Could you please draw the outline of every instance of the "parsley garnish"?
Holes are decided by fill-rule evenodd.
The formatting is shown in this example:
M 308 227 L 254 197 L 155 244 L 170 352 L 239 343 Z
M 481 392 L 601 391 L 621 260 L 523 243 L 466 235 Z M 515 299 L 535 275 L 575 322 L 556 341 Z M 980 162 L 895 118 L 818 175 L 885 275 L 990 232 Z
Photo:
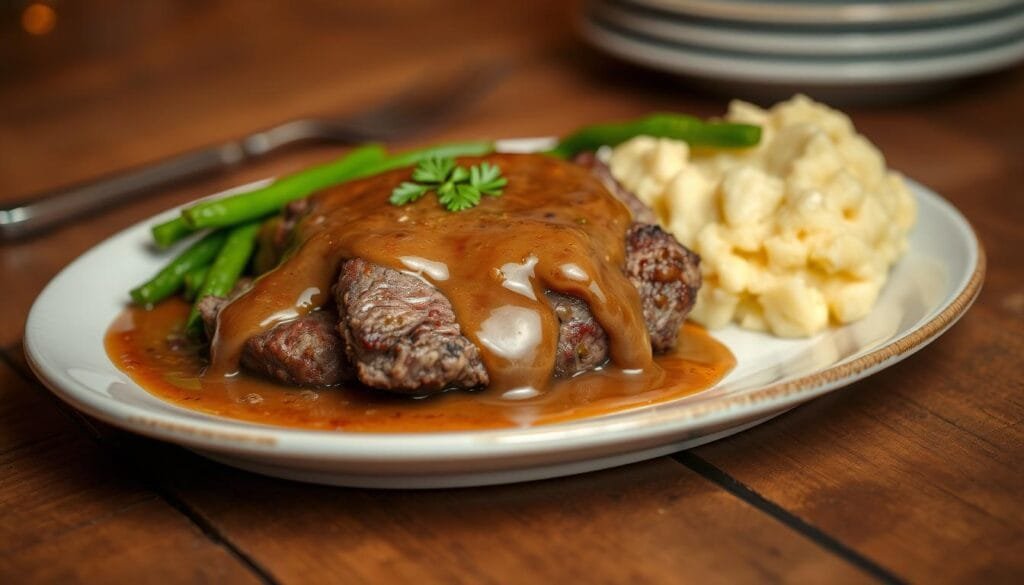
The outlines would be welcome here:
M 454 159 L 449 157 L 433 157 L 421 161 L 412 173 L 413 182 L 404 182 L 393 190 L 389 201 L 395 205 L 403 205 L 416 201 L 431 191 L 435 191 L 439 201 L 448 211 L 462 211 L 478 205 L 483 195 L 500 196 L 507 183 L 498 167 L 485 162 L 467 169 L 457 165 Z

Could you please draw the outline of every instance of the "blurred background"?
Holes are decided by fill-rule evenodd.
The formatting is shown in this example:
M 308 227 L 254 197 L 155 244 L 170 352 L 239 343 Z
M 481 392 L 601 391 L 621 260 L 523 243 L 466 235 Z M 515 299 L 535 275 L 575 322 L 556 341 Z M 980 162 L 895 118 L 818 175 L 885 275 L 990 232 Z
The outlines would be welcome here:
M 1018 0 L 821 1 L 596 0 L 591 2 L 422 0 L 265 2 L 178 0 L 0 0 L 0 198 L 5 202 L 234 137 L 293 118 L 359 111 L 427 76 L 484 62 L 501 62 L 507 74 L 487 95 L 431 134 L 406 137 L 412 143 L 457 137 L 530 136 L 563 132 L 585 122 L 667 109 L 711 116 L 723 111 L 730 95 L 767 103 L 799 91 L 868 113 L 857 122 L 881 127 L 874 137 L 885 150 L 885 117 L 920 102 L 967 101 L 982 88 L 1019 83 L 1020 67 L 1015 65 L 1024 49 L 1024 7 Z M 285 154 L 250 171 L 254 177 L 291 170 L 314 161 Z M 186 189 L 170 202 L 203 193 Z M 312 158 L 328 158 L 338 151 L 329 148 Z

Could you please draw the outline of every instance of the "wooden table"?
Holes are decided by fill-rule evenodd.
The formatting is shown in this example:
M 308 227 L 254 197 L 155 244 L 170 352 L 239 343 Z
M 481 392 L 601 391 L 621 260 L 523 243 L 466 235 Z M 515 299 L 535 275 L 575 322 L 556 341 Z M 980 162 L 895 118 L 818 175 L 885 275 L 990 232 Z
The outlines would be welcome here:
M 59 269 L 95 243 L 144 217 L 200 195 L 338 156 L 338 148 L 308 148 L 161 193 L 24 243 L 0 245 L 0 348 L 0 583 L 76 581 L 107 582 L 524 582 L 835 581 L 1010 582 L 1024 578 L 1024 198 L 1024 68 L 1017 68 L 913 105 L 849 109 L 857 126 L 886 152 L 890 164 L 948 197 L 974 223 L 989 256 L 989 274 L 978 302 L 955 328 L 909 360 L 737 436 L 669 457 L 582 476 L 504 487 L 422 492 L 397 492 L 316 487 L 250 475 L 206 461 L 188 452 L 117 431 L 78 415 L 49 394 L 27 370 L 20 345 L 26 313 L 41 288 Z M 587 49 L 572 34 L 570 8 L 539 0 L 482 6 L 475 2 L 271 3 L 104 1 L 59 3 L 56 26 L 49 35 L 31 36 L 18 30 L 18 2 L 2 8 L 0 88 L 0 196 L 4 201 L 242 134 L 287 118 L 319 112 L 353 111 L 393 92 L 421 72 L 475 58 L 505 57 L 513 68 L 503 85 L 429 140 L 559 133 L 586 122 L 667 109 L 707 115 L 723 112 L 725 100 L 698 94 L 672 79 L 634 70 Z

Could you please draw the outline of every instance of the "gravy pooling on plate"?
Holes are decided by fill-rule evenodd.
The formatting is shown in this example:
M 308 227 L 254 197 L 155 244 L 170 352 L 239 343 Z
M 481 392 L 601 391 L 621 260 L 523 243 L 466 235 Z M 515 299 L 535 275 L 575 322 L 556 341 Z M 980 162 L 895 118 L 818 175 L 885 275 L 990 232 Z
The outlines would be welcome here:
M 604 169 L 592 156 L 575 164 L 547 156 L 501 154 L 458 161 L 467 167 L 484 162 L 497 166 L 508 183 L 502 194 L 463 212 L 449 212 L 430 196 L 401 207 L 389 204 L 386 197 L 411 175 L 405 168 L 331 188 L 302 202 L 301 209 L 265 225 L 260 264 L 273 267 L 232 301 L 207 296 L 219 306 L 204 317 L 213 334 L 208 348 L 182 334 L 185 304 L 167 301 L 150 310 L 128 309 L 110 329 L 107 339 L 108 354 L 143 386 L 168 400 L 218 414 L 289 426 L 374 431 L 469 429 L 538 424 L 609 412 L 670 399 L 712 386 L 734 365 L 731 353 L 696 326 L 680 327 L 700 284 L 699 259 L 656 226 L 637 221 Z M 400 391 L 420 397 L 390 395 L 372 381 L 373 351 L 385 356 L 388 372 L 404 380 L 430 380 L 413 373 L 418 365 L 446 368 L 446 352 L 476 360 L 483 374 L 479 381 L 453 386 L 405 385 Z M 358 373 L 332 377 L 329 382 L 300 382 L 284 369 L 306 366 L 305 351 L 318 352 L 308 365 L 351 359 Z M 424 398 L 423 394 L 454 388 L 473 391 L 450 391 Z M 277 340 L 287 344 L 283 354 L 272 350 Z
M 105 338 L 107 352 L 116 365 L 149 392 L 176 405 L 210 414 L 267 424 L 308 429 L 377 432 L 410 432 L 468 430 L 547 424 L 601 415 L 676 399 L 713 386 L 736 364 L 730 351 L 697 325 L 685 324 L 676 350 L 653 358 L 657 367 L 629 374 L 614 366 L 553 382 L 544 393 L 495 392 L 488 389 L 476 392 L 449 392 L 420 399 L 388 394 L 354 384 L 322 389 L 306 389 L 291 387 L 243 372 L 233 377 L 202 376 L 207 363 L 199 344 L 188 342 L 181 329 L 189 305 L 175 297 L 149 310 L 136 307 L 127 308 L 110 327 Z

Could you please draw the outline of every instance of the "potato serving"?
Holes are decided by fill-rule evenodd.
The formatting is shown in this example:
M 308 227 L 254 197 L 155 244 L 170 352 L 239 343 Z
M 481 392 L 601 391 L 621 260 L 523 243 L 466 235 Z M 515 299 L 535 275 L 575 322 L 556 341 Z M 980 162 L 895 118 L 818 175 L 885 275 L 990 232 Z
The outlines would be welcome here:
M 657 212 L 660 221 L 684 244 L 701 255 L 704 280 L 692 318 L 711 329 L 733 322 L 747 329 L 767 331 L 782 337 L 809 336 L 825 328 L 830 322 L 844 324 L 864 317 L 873 307 L 890 269 L 907 248 L 907 236 L 916 218 L 916 205 L 900 174 L 889 170 L 880 151 L 855 130 L 848 116 L 801 95 L 766 110 L 737 100 L 730 105 L 726 120 L 758 125 L 764 130 L 761 142 L 751 149 L 727 151 L 702 150 L 677 140 L 639 136 L 612 149 L 608 160 L 613 176 Z

